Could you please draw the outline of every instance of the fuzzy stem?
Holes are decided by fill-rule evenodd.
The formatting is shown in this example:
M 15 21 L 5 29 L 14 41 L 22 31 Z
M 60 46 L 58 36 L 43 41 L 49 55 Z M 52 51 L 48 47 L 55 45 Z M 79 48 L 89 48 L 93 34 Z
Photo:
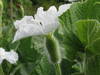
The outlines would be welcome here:
M 61 75 L 61 71 L 59 63 L 55 63 L 55 67 L 56 69 L 57 75 Z
M 0 1 L 0 37 L 2 37 L 2 16 L 3 8 L 3 4 L 1 0 Z
M 45 34 L 46 39 L 45 43 L 46 45 L 46 49 L 49 55 L 50 61 L 53 63 L 59 63 L 61 59 L 58 45 L 57 40 L 52 36 L 47 36 L 49 35 L 46 36 Z
M 0 65 L 0 75 L 4 75 L 3 68 L 2 70 L 2 65 Z

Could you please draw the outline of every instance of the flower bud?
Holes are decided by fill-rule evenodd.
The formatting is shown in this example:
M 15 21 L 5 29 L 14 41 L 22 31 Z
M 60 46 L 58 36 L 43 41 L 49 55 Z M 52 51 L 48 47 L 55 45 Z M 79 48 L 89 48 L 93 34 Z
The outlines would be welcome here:
M 61 58 L 59 48 L 57 41 L 54 37 L 55 36 L 48 36 L 46 35 L 45 43 L 47 52 L 48 52 L 49 58 L 52 63 L 60 63 Z

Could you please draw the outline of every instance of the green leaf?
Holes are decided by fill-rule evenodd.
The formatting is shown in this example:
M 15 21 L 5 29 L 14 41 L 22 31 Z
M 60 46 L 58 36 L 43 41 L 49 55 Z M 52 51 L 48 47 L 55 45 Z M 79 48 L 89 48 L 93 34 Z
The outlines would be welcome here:
M 87 46 L 85 48 L 87 59 L 93 55 L 100 52 L 100 23 L 96 20 L 92 20 L 94 19 L 90 20 L 89 19 L 87 20 L 82 20 L 77 22 L 78 30 L 77 28 L 77 33 L 79 38 L 83 44 L 85 46 Z
M 32 37 L 29 37 L 25 38 L 21 40 L 20 39 L 20 44 L 17 50 L 19 56 L 19 60 L 18 61 L 17 67 L 15 67 L 15 69 L 13 67 L 13 70 L 11 74 L 16 74 L 17 70 L 20 70 L 20 73 L 23 75 L 30 75 L 34 68 L 39 64 L 42 57 L 42 55 L 41 54 L 36 51 L 38 50 L 36 50 L 32 47 L 30 46 L 32 45 L 31 40 Z M 21 66 L 19 67 L 18 66 L 19 64 Z M 17 68 L 18 67 L 18 69 L 16 69 Z M 11 48 L 11 45 L 10 46 Z
M 49 62 L 47 56 L 43 56 L 42 60 L 41 58 L 41 63 L 37 66 L 31 74 L 32 75 L 56 75 L 55 69 L 52 63 L 50 63 L 50 60 Z
M 98 21 L 96 20 L 92 20 L 94 19 L 90 20 L 81 20 L 77 22 L 78 30 L 77 28 L 77 33 L 79 38 L 83 44 L 85 46 L 89 45 L 94 41 L 100 37 L 100 25 Z
M 38 51 L 34 50 L 33 56 L 35 56 L 31 58 L 29 55 L 27 55 L 20 47 L 18 48 L 19 60 L 18 65 L 22 65 L 20 66 L 20 70 L 21 74 L 26 75 L 24 74 L 29 75 L 30 75 L 34 68 L 39 64 L 42 57 L 42 55 L 36 52 Z M 32 60 L 32 58 L 33 58 L 33 59 Z
M 100 75 L 100 53 L 99 53 L 95 55 L 90 58 L 86 63 L 85 71 L 85 75 Z
M 59 17 L 59 20 L 63 27 L 64 33 L 64 37 L 63 35 L 64 41 L 63 43 L 67 54 L 66 55 L 67 58 L 71 60 L 74 60 L 76 58 L 76 54 L 79 50 L 80 51 L 84 52 L 84 46 L 82 46 L 82 44 L 79 39 L 75 31 L 77 28 L 77 24 L 75 23 L 79 20 L 90 19 L 98 19 L 96 20 L 100 21 L 99 16 L 100 16 L 99 12 L 100 14 L 100 4 L 98 3 L 95 4 L 95 2 L 100 2 L 100 0 L 88 0 L 82 3 L 77 2 L 79 3 L 73 3 L 70 8 L 71 9 L 69 9 L 65 12 Z
M 4 75 L 3 69 L 1 64 L 0 66 L 0 74 L 3 75 Z
M 16 71 L 18 74 L 17 70 L 18 71 L 21 66 L 21 65 L 17 66 L 10 74 L 11 75 L 15 75 Z
M 20 43 L 21 49 L 24 51 L 22 52 L 26 52 L 25 53 L 28 57 L 29 59 L 33 61 L 37 59 L 37 57 L 36 57 L 39 53 L 38 54 L 34 48 L 31 48 L 31 43 L 32 45 L 31 40 L 32 37 L 26 37 L 28 38 L 23 38 L 25 39 L 20 40 Z
M 85 47 L 86 45 L 85 49 L 86 55 L 87 60 L 85 68 L 85 75 L 99 75 L 100 73 L 100 67 L 99 69 L 100 65 L 99 66 L 100 59 L 99 61 L 100 57 L 100 23 L 96 20 L 92 20 L 94 19 L 90 20 L 89 19 L 87 20 L 81 20 L 77 22 L 78 30 L 77 28 L 77 33 L 79 38 L 84 45 Z
M 61 64 L 60 62 L 62 75 L 71 75 L 72 73 L 79 72 L 77 71 L 76 70 L 72 68 L 72 65 L 76 64 L 74 63 L 76 62 L 72 62 L 66 59 L 62 59 Z
M 86 75 L 83 73 L 73 73 L 75 74 L 71 74 L 74 75 Z
M 71 67 L 75 69 L 78 71 L 80 71 L 80 67 L 78 63 L 74 65 Z

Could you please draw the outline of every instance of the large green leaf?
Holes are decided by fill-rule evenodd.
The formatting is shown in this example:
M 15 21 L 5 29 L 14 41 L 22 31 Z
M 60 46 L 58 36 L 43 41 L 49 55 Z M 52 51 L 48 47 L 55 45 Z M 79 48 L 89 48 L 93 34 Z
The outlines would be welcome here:
M 21 48 L 20 46 L 18 49 L 19 58 L 18 65 L 20 65 L 20 68 L 19 66 L 21 74 L 23 75 L 27 74 L 25 75 L 30 75 L 34 68 L 39 64 L 42 57 L 42 55 L 38 53 L 37 52 L 35 49 L 33 54 L 32 52 L 33 56 L 32 57 L 26 54 Z
M 56 72 L 54 67 L 52 63 L 50 63 L 50 60 L 49 62 L 47 56 L 43 56 L 43 57 L 40 64 L 37 66 L 31 74 L 32 75 L 56 75 Z
M 77 33 L 79 38 L 85 47 L 86 53 L 87 58 L 90 57 L 95 54 L 100 52 L 100 23 L 96 20 L 92 20 L 94 19 L 90 20 L 89 19 L 87 20 L 82 20 L 77 22 L 78 30 L 77 28 Z
M 96 20 L 100 21 L 99 16 L 100 16 L 99 12 L 100 14 L 100 4 L 95 2 L 100 2 L 100 0 L 88 0 L 82 3 L 77 2 L 79 3 L 73 3 L 70 8 L 71 9 L 69 9 L 59 17 L 59 20 L 63 27 L 64 33 L 64 37 L 63 35 L 64 41 L 63 43 L 67 54 L 66 55 L 68 59 L 73 60 L 76 58 L 76 52 L 80 51 L 84 51 L 84 45 L 83 47 L 75 31 L 77 28 L 76 22 L 79 20 L 90 19 L 98 19 Z
M 50 60 L 49 62 L 47 56 L 43 56 L 43 57 L 40 64 L 34 69 L 33 73 L 30 74 L 33 75 L 56 75 L 56 71 L 53 64 L 51 62 L 50 64 Z M 61 63 L 60 64 L 61 69 L 62 73 L 62 75 L 70 75 L 75 72 L 78 72 L 71 67 L 71 66 L 76 63 L 74 62 L 70 62 L 70 61 L 66 59 L 62 59 Z
M 90 45 L 99 38 L 100 38 L 100 25 L 98 21 L 96 20 L 92 20 L 94 19 L 90 20 L 82 20 L 77 22 L 78 30 L 77 28 L 77 33 L 79 38 L 83 44 L 85 46 Z
M 23 38 L 25 39 L 20 40 L 20 46 L 18 47 L 20 47 L 18 51 L 19 51 L 19 58 L 21 65 L 22 63 L 21 69 L 21 73 L 24 74 L 29 74 L 27 75 L 31 74 L 31 73 L 35 67 L 39 64 L 42 57 L 43 56 L 39 53 L 33 48 L 31 48 L 31 43 L 32 45 L 31 40 L 32 37 L 26 37 L 28 38 Z
M 100 53 L 97 54 L 93 56 L 87 61 L 85 69 L 85 75 L 100 75 Z
M 81 20 L 77 22 L 78 30 L 77 28 L 77 33 L 79 38 L 84 45 L 85 47 L 86 45 L 85 49 L 86 55 L 87 60 L 85 68 L 85 75 L 99 75 L 100 73 L 100 64 L 99 66 L 100 62 L 99 64 L 100 60 L 99 61 L 100 57 L 100 23 L 96 20 L 92 20 L 94 19 L 90 20 L 89 19 L 87 20 Z
M 62 75 L 70 75 L 76 72 L 79 72 L 77 71 L 76 70 L 72 68 L 72 65 L 76 64 L 74 63 L 76 62 L 72 62 L 66 59 L 62 59 L 61 64 L 60 62 Z

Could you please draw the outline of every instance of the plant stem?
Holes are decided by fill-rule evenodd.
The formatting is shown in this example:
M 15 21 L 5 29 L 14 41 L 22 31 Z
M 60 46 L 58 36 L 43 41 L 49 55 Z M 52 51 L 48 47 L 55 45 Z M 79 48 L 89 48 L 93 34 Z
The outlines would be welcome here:
M 0 1 L 0 37 L 2 37 L 2 16 L 3 8 L 3 4 L 1 0 Z
M 61 75 L 61 71 L 59 63 L 55 63 L 55 67 L 56 69 L 57 75 Z
M 4 75 L 3 68 L 2 70 L 2 65 L 0 65 L 0 75 Z
M 11 9 L 10 7 L 11 12 L 11 16 L 10 19 L 13 20 L 13 0 L 10 0 L 11 4 Z
M 22 5 L 21 8 L 22 17 L 24 17 L 24 9 Z

